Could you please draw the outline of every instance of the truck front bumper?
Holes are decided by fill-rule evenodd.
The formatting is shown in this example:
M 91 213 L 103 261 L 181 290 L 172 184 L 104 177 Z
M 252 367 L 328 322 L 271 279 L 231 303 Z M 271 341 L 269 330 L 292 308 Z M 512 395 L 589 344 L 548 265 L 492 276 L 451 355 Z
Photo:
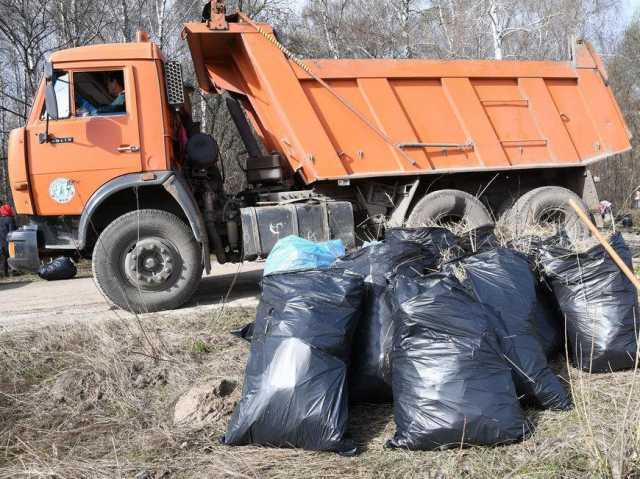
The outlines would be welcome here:
M 19 228 L 8 235 L 8 246 L 9 254 L 8 263 L 11 268 L 18 271 L 33 272 L 37 272 L 40 266 L 40 262 L 38 246 L 38 227 L 35 225 L 27 225 Z

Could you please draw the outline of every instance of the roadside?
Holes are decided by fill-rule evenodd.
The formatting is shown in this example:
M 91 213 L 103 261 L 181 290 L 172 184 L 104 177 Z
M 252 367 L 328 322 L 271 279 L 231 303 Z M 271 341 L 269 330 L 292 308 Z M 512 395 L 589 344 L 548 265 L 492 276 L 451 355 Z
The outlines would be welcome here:
M 31 327 L 86 320 L 92 321 L 110 319 L 132 319 L 134 315 L 109 305 L 97 289 L 91 277 L 79 277 L 69 280 L 47 282 L 28 276 L 13 278 L 12 281 L 0 283 L 0 328 Z M 184 307 L 177 310 L 140 316 L 167 317 L 189 315 L 195 312 L 206 312 L 220 307 L 223 303 L 230 307 L 256 307 L 259 291 L 259 282 L 262 275 L 263 263 L 244 263 L 242 264 L 215 265 L 212 274 L 204 277 L 193 299 Z
M 240 395 L 249 345 L 229 332 L 253 320 L 255 309 L 229 308 L 214 310 L 188 308 L 167 316 L 142 315 L 138 320 L 79 321 L 0 333 L 0 478 L 69 477 L 159 479 L 217 477 L 335 478 L 352 477 L 468 477 L 492 479 L 496 477 L 576 478 L 589 477 L 635 477 L 633 471 L 638 471 L 640 444 L 637 427 L 640 411 L 635 371 L 592 376 L 569 367 L 560 359 L 554 366 L 572 392 L 577 408 L 568 412 L 528 410 L 527 416 L 537 429 L 533 436 L 519 444 L 490 448 L 474 447 L 444 451 L 416 452 L 383 449 L 384 442 L 394 433 L 392 405 L 361 404 L 350 408 L 349 433 L 364 450 L 356 458 L 344 458 L 335 454 L 259 447 L 230 447 L 218 444 Z

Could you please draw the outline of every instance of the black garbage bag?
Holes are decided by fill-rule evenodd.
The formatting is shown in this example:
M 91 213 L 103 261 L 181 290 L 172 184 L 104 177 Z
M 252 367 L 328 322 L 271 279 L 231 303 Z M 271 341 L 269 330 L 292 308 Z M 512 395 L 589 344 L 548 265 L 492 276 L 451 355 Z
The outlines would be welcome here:
M 41 278 L 49 281 L 71 279 L 77 274 L 77 268 L 70 258 L 61 256 L 56 258 L 50 262 L 41 266 L 38 271 L 38 274 Z
M 385 241 L 398 241 L 400 240 L 416 242 L 422 245 L 426 256 L 440 256 L 443 251 L 450 251 L 454 257 L 465 254 L 464 250 L 459 246 L 460 239 L 452 232 L 446 228 L 440 227 L 428 227 L 406 228 L 397 227 L 395 228 L 390 228 L 385 231 Z
M 452 275 L 435 273 L 421 279 L 397 276 L 393 284 L 394 298 L 394 338 L 391 359 L 396 433 L 385 446 L 422 450 L 468 445 L 493 445 L 517 441 L 530 431 L 517 397 L 510 368 L 503 356 L 489 317 L 490 311 L 473 297 Z
M 486 225 L 466 232 L 459 237 L 459 245 L 466 253 L 475 253 L 496 248 L 501 246 L 495 234 L 495 229 L 493 225 Z
M 359 321 L 354 338 L 349 380 L 350 398 L 352 402 L 390 402 L 392 398 L 389 359 L 389 354 L 392 343 L 392 334 L 391 299 L 388 294 L 387 278 L 397 267 L 420 274 L 428 267 L 435 267 L 436 260 L 434 256 L 427 257 L 418 243 L 407 241 L 388 240 L 363 248 L 336 261 L 335 266 L 360 275 L 364 278 L 366 292 L 362 315 Z
M 571 401 L 560 381 L 548 365 L 546 354 L 536 331 L 535 317 L 537 304 L 536 287 L 536 279 L 530 269 L 526 256 L 508 248 L 496 248 L 466 258 L 447 267 L 460 267 L 465 275 L 464 284 L 470 287 L 480 302 L 488 306 L 496 313 L 489 316 L 505 356 L 512 369 L 516 390 L 522 398 L 523 403 L 556 410 L 567 410 L 571 408 Z
M 566 319 L 567 338 L 570 348 L 573 365 L 587 371 L 600 372 L 620 370 L 634 367 L 637 345 L 638 317 L 638 306 L 637 291 L 601 245 L 597 245 L 585 252 L 578 253 L 555 244 L 555 239 L 551 238 L 543 247 L 541 259 L 545 274 L 550 282 L 560 307 Z M 620 233 L 616 233 L 609 240 L 610 244 L 630 268 L 632 268 L 631 253 Z
M 544 241 L 540 236 L 531 235 L 518 238 L 510 243 L 509 247 L 518 251 L 526 256 L 531 270 L 536 278 L 536 292 L 537 300 L 534 318 L 536 332 L 548 359 L 553 359 L 564 347 L 564 319 L 552 289 L 546 280 L 540 266 L 541 251 Z
M 536 333 L 548 360 L 554 359 L 560 352 L 564 350 L 564 321 L 563 316 L 556 299 L 551 288 L 545 281 L 538 279 L 536 282 L 536 296 L 537 300 L 534 315 L 534 323 Z
M 356 327 L 364 289 L 362 277 L 337 269 L 326 269 L 273 274 L 263 278 L 261 302 L 258 307 L 241 399 L 237 406 L 221 441 L 229 445 L 255 444 L 278 447 L 294 447 L 312 450 L 336 451 L 345 454 L 356 452 L 354 444 L 345 438 L 348 415 L 347 371 L 353 333 Z

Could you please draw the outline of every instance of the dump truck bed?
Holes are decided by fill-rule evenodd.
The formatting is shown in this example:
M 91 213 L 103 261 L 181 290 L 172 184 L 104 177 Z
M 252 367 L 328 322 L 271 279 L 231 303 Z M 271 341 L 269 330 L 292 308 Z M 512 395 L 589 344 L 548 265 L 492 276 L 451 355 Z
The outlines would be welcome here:
M 273 30 L 266 24 L 228 23 L 228 30 L 209 30 L 207 24 L 185 24 L 185 35 L 190 47 L 200 87 L 207 91 L 226 90 L 240 96 L 257 133 L 269 151 L 279 151 L 307 183 L 321 180 L 476 171 L 584 166 L 630 149 L 630 135 L 610 88 L 600 59 L 587 42 L 576 43 L 572 62 L 530 61 L 444 61 L 422 60 L 303 60 L 303 66 L 287 57 L 269 37 Z

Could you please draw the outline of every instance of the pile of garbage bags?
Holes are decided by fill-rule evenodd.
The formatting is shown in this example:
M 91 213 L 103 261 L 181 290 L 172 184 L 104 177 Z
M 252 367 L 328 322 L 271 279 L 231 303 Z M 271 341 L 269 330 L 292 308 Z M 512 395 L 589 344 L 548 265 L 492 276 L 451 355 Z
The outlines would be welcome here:
M 384 238 L 346 255 L 333 243 L 316 244 L 285 237 L 274 249 L 277 253 L 263 279 L 261 300 L 254 323 L 235 333 L 251 342 L 242 396 L 221 442 L 230 445 L 254 444 L 356 454 L 356 444 L 347 435 L 349 405 L 360 402 L 393 402 L 396 431 L 385 447 L 427 450 L 474 445 L 499 445 L 521 440 L 533 432 L 524 408 L 568 410 L 572 407 L 571 395 L 548 363 L 566 351 L 573 365 L 593 373 L 632 368 L 636 362 L 637 332 L 635 321 L 638 310 L 637 291 L 600 245 L 579 254 L 563 235 L 544 240 L 530 238 L 524 253 L 519 244 L 501 245 L 491 229 L 478 229 L 460 237 L 443 228 L 388 229 Z M 611 246 L 630 264 L 632 256 L 618 233 L 610 238 Z

